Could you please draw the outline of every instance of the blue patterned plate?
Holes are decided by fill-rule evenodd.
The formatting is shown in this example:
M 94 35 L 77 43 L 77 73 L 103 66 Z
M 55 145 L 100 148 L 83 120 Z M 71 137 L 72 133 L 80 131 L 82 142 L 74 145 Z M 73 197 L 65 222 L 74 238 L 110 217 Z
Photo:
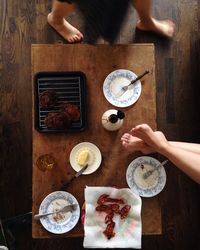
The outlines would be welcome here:
M 129 89 L 123 94 L 119 96 L 120 90 L 121 92 L 122 87 L 127 86 L 133 80 L 137 77 L 137 75 L 131 71 L 123 69 L 119 69 L 110 73 L 106 78 L 103 85 L 103 91 L 104 95 L 108 102 L 117 107 L 127 107 L 133 104 L 137 101 L 140 96 L 142 88 L 141 83 L 138 79 L 138 81 L 129 87 L 131 88 Z
M 156 195 L 162 191 L 166 183 L 166 173 L 164 168 L 162 165 L 157 169 L 146 179 L 143 178 L 143 174 L 148 171 L 151 170 L 155 169 L 160 163 L 157 159 L 147 156 L 143 156 L 137 158 L 130 163 L 127 169 L 126 176 L 127 183 L 131 190 L 135 193 L 143 197 L 152 197 Z
M 80 216 L 80 208 L 78 202 L 74 196 L 67 192 L 61 191 L 55 191 L 57 192 L 50 193 L 42 202 L 39 209 L 39 214 L 42 214 L 56 211 L 67 205 L 73 204 L 77 204 L 76 208 L 74 211 L 65 213 L 60 213 L 48 216 L 40 219 L 41 224 L 42 224 L 47 231 L 57 234 L 60 234 L 65 233 L 69 231 L 74 228 L 78 221 Z

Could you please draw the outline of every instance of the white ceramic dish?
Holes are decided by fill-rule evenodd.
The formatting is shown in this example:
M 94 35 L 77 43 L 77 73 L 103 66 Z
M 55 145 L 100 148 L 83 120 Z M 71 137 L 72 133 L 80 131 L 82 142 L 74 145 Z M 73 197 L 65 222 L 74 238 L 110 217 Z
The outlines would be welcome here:
M 162 165 L 156 170 L 146 179 L 143 178 L 143 174 L 149 170 L 152 170 L 160 164 L 160 163 L 157 159 L 147 156 L 143 156 L 137 158 L 130 163 L 127 169 L 126 176 L 127 183 L 131 190 L 135 193 L 143 197 L 152 197 L 156 195 L 162 191 L 166 183 L 166 173 L 164 168 Z
M 83 142 L 78 144 L 72 149 L 72 150 L 70 154 L 70 163 L 73 169 L 77 172 L 82 168 L 77 162 L 77 159 L 80 152 L 85 149 L 89 151 L 89 158 L 88 165 L 87 169 L 83 172 L 83 176 L 84 175 L 90 174 L 94 172 L 98 169 L 100 165 L 102 160 L 102 156 L 100 151 L 98 147 L 92 143 L 88 142 Z
M 69 231 L 74 228 L 78 221 L 80 216 L 80 208 L 78 202 L 75 197 L 71 194 L 67 192 L 61 191 L 58 191 L 51 193 L 47 196 L 45 198 L 42 202 L 39 209 L 39 214 L 45 214 L 43 213 L 53 212 L 67 205 L 73 204 L 77 205 L 75 210 L 71 212 L 63 213 L 61 214 L 61 218 L 55 217 L 58 215 L 50 215 L 40 219 L 40 221 L 44 228 L 48 231 L 55 234 L 60 234 L 65 233 Z
M 123 69 L 119 69 L 110 73 L 106 78 L 103 85 L 103 91 L 104 95 L 108 102 L 117 107 L 127 107 L 135 103 L 139 98 L 140 97 L 142 88 L 141 83 L 139 80 L 131 86 L 129 90 L 127 90 L 123 95 L 119 96 L 118 95 L 118 94 L 122 88 L 123 87 L 128 85 L 133 80 L 137 77 L 137 75 L 131 71 Z

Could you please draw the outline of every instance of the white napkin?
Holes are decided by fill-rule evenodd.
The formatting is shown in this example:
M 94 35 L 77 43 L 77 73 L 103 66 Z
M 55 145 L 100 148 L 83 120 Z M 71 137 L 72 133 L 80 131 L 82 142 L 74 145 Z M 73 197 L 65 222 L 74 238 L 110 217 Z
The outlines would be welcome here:
M 85 211 L 85 216 L 84 229 L 85 233 L 83 245 L 86 248 L 137 248 L 137 249 L 141 248 L 141 198 L 137 195 L 133 193 L 130 189 L 126 188 L 122 189 L 118 189 L 111 187 L 85 187 L 85 202 L 86 206 Z M 119 215 L 114 215 L 113 221 L 116 223 L 114 228 L 115 236 L 108 240 L 102 232 L 106 229 L 105 218 L 106 214 L 103 212 L 97 212 L 95 209 L 97 205 L 97 199 L 103 194 L 108 194 L 112 198 L 119 198 L 124 200 L 126 204 L 131 206 L 128 216 L 122 220 Z

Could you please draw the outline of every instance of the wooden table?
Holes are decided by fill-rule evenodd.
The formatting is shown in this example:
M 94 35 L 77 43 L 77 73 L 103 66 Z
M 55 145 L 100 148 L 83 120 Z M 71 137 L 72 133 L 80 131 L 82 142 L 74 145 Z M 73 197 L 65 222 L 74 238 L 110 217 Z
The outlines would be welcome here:
M 32 195 L 33 207 L 32 205 L 33 214 L 37 213 L 41 202 L 48 194 L 59 189 L 62 181 L 68 180 L 75 172 L 70 166 L 69 161 L 69 156 L 70 152 L 75 145 L 81 142 L 88 141 L 97 145 L 102 153 L 103 159 L 101 166 L 95 173 L 85 176 L 81 176 L 72 183 L 67 190 L 75 196 L 81 206 L 84 201 L 84 189 L 85 185 L 92 186 L 116 186 L 120 188 L 127 187 L 126 178 L 126 171 L 128 164 L 140 154 L 133 153 L 129 153 L 122 148 L 120 141 L 122 134 L 128 131 L 134 126 L 141 123 L 147 123 L 155 129 L 156 125 L 155 73 L 154 44 L 141 44 L 119 45 L 114 46 L 106 45 L 93 45 L 77 44 L 75 45 L 32 45 L 32 77 L 39 71 L 81 71 L 85 73 L 87 78 L 87 127 L 85 131 L 76 133 L 66 134 L 45 134 L 37 132 L 34 127 L 34 94 L 33 97 L 33 127 L 32 131 L 33 141 L 33 184 Z M 103 94 L 102 88 L 105 77 L 111 72 L 119 68 L 128 69 L 140 75 L 145 69 L 149 69 L 151 73 L 145 77 L 141 95 L 137 103 L 127 108 L 122 109 L 126 115 L 123 126 L 118 132 L 109 132 L 103 129 L 101 122 L 101 116 L 107 110 L 113 108 L 111 104 L 107 102 Z M 161 234 L 161 214 L 158 196 L 151 198 L 143 198 L 142 213 L 143 234 Z M 40 171 L 36 166 L 36 161 L 39 156 L 48 153 L 53 153 L 57 161 L 57 167 L 45 172 Z M 39 222 L 33 220 L 32 229 L 32 234 L 34 238 L 47 238 L 56 236 L 46 231 Z M 83 228 L 80 221 L 73 230 L 60 237 L 83 236 Z

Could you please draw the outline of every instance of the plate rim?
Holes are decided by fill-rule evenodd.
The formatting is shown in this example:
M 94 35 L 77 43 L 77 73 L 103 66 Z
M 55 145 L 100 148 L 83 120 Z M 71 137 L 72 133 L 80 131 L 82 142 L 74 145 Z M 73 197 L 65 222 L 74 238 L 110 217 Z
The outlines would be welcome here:
M 128 107 L 136 103 L 141 95 L 142 89 L 142 85 L 140 80 L 137 81 L 140 89 L 139 92 L 139 93 L 136 99 L 127 104 L 119 104 L 118 102 L 118 104 L 109 99 L 106 93 L 105 87 L 107 83 L 109 77 L 111 76 L 118 71 L 123 71 L 131 73 L 136 78 L 138 75 L 134 72 L 130 70 L 126 69 L 119 69 L 115 70 L 109 73 L 104 80 L 103 85 L 103 92 L 104 96 L 109 103 L 116 107 L 120 107 L 123 108 Z
M 81 142 L 75 145 L 72 149 L 70 153 L 69 159 L 71 167 L 75 170 L 73 171 L 79 172 L 77 171 L 81 170 L 81 166 L 80 169 L 76 170 L 78 169 L 75 169 L 74 164 L 72 160 L 72 154 L 74 149 L 74 152 L 77 147 L 78 149 L 78 146 L 86 144 L 87 145 L 93 145 L 91 146 L 95 148 L 99 158 L 99 163 L 97 165 L 99 166 L 94 169 L 96 170 L 92 170 L 94 171 L 88 173 L 87 170 L 82 173 L 84 175 L 88 175 L 93 173 L 100 167 L 102 160 L 102 154 L 100 150 L 96 145 L 96 144 L 90 142 L 84 141 L 85 142 Z M 78 164 L 77 165 L 79 168 Z
M 77 224 L 79 220 L 80 216 L 80 206 L 76 198 L 71 193 L 64 191 L 55 191 L 50 193 L 46 196 L 45 197 L 40 204 L 39 209 L 39 215 L 42 209 L 42 204 L 44 207 L 44 204 L 48 198 L 59 193 L 61 193 L 61 194 L 70 196 L 75 202 L 76 205 L 77 203 L 77 209 L 74 211 L 77 213 L 77 217 L 75 221 L 74 219 L 74 223 L 73 225 L 69 230 L 65 227 L 67 230 L 62 231 L 62 232 L 51 230 L 49 230 L 46 226 L 45 222 L 47 221 L 45 220 L 50 220 L 46 218 L 48 217 L 42 218 L 41 217 L 40 222 L 45 229 L 49 232 L 56 234 L 63 234 L 68 232 L 72 230 Z M 66 224 L 68 224 L 67 222 Z
M 157 162 L 156 164 L 162 163 L 157 159 L 153 157 L 149 156 L 140 156 L 131 161 L 128 166 L 126 172 L 126 180 L 127 184 L 132 191 L 138 195 L 142 197 L 144 197 L 148 198 L 153 197 L 159 194 L 164 188 L 166 184 L 167 177 L 165 169 L 163 166 L 161 167 L 163 172 L 163 178 L 164 178 L 161 186 L 159 190 L 155 191 L 154 192 L 151 196 L 151 194 L 145 194 L 145 190 L 139 187 L 138 187 L 133 178 L 132 179 L 135 184 L 134 186 L 131 185 L 129 181 L 128 175 L 131 170 L 133 167 L 133 162 L 143 158 L 148 158 Z M 148 190 L 152 190 L 159 186 L 157 184 L 156 186 Z M 140 191 L 138 193 L 138 190 L 141 190 L 144 192 L 141 195 Z M 137 190 L 133 187 L 137 186 Z

